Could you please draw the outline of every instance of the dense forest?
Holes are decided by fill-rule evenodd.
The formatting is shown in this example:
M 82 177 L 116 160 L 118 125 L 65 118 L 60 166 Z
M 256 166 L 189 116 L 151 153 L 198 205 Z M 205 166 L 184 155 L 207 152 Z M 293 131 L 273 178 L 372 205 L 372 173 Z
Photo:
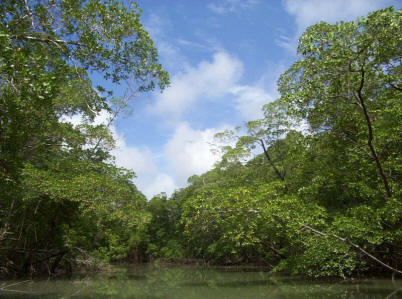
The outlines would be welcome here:
M 164 193 L 147 201 L 132 182 L 133 172 L 116 166 L 111 153 L 114 143 L 109 126 L 92 122 L 97 114 L 105 110 L 116 116 L 127 103 L 128 98 L 114 95 L 108 86 L 128 81 L 138 93 L 169 85 L 169 77 L 158 62 L 157 52 L 149 36 L 140 23 L 140 10 L 137 6 L 128 7 L 114 1 L 46 0 L 48 1 L 1 1 L 0 51 L 0 273 L 6 275 L 45 273 L 54 274 L 59 270 L 70 271 L 80 267 L 97 267 L 101 261 L 197 260 L 207 264 L 259 264 L 276 271 L 315 276 L 346 276 L 380 272 L 402 274 L 402 108 L 401 87 L 402 12 L 389 8 L 376 11 L 353 22 L 341 22 L 333 25 L 323 22 L 309 27 L 299 39 L 297 60 L 278 80 L 279 98 L 263 107 L 264 117 L 216 135 L 216 142 L 223 158 L 208 173 L 188 178 L 188 186 L 167 197 Z M 83 120 L 77 127 L 63 120 L 63 116 L 81 115 Z M 95 86 L 91 80 L 92 73 L 102 73 L 105 86 Z
M 151 215 L 146 209 L 146 199 L 132 182 L 133 172 L 116 167 L 109 151 L 115 146 L 110 130 L 105 124 L 96 125 L 93 121 L 98 113 L 106 111 L 113 115 L 122 110 L 128 99 L 115 96 L 108 86 L 129 81 L 134 93 L 168 85 L 168 76 L 157 61 L 157 53 L 152 41 L 140 22 L 140 11 L 136 6 L 127 7 L 117 1 L 67 1 L 17 1 L 1 1 L 0 46 L 0 216 L 0 272 L 15 274 L 48 272 L 52 274 L 59 268 L 68 269 L 78 264 L 92 266 L 98 260 L 114 260 L 122 258 L 133 252 L 144 238 Z M 82 115 L 83 123 L 77 126 L 63 120 L 63 116 Z M 90 78 L 90 73 L 103 75 L 103 86 L 94 86 Z

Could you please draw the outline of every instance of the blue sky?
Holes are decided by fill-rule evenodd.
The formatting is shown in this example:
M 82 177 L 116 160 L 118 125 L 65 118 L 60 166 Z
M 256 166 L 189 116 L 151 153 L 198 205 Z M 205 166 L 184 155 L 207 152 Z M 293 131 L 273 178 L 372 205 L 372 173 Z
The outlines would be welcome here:
M 139 95 L 130 102 L 131 115 L 120 115 L 111 127 L 117 141 L 117 149 L 113 151 L 118 165 L 135 170 L 137 176 L 135 182 L 139 189 L 149 198 L 161 192 L 172 193 L 174 189 L 184 187 L 189 176 L 202 173 L 212 168 L 219 157 L 211 151 L 214 133 L 239 125 L 246 121 L 259 118 L 261 105 L 277 98 L 276 81 L 282 72 L 287 69 L 296 58 L 297 39 L 306 27 L 320 21 L 335 22 L 341 20 L 352 20 L 371 11 L 391 5 L 400 6 L 400 2 L 392 0 L 282 0 L 139 0 L 138 4 L 143 11 L 142 22 L 154 41 L 159 53 L 161 63 L 170 74 L 171 84 L 162 94 L 158 91 Z

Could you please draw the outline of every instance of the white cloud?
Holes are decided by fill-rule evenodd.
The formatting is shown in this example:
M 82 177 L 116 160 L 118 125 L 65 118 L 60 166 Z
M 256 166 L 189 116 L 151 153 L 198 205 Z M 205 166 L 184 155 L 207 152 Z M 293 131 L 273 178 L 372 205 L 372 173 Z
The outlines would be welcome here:
M 177 126 L 171 139 L 166 143 L 164 153 L 165 158 L 178 186 L 182 187 L 186 184 L 188 177 L 189 177 L 195 174 L 199 175 L 211 169 L 216 162 L 220 159 L 219 155 L 212 152 L 214 139 L 215 134 L 224 130 L 227 126 L 222 126 L 219 128 L 211 128 L 203 130 L 196 130 L 190 127 L 189 123 L 183 122 Z
M 294 16 L 297 27 L 296 35 L 292 37 L 287 36 L 283 34 L 276 40 L 277 44 L 282 47 L 293 52 L 296 50 L 298 38 L 308 26 L 312 25 L 321 21 L 332 23 L 343 20 L 344 21 L 351 21 L 357 18 L 368 14 L 369 12 L 392 5 L 396 5 L 398 1 L 392 0 L 283 0 L 283 4 L 286 10 L 290 15 Z
M 213 55 L 212 61 L 203 61 L 194 68 L 188 67 L 185 72 L 180 72 L 173 76 L 171 80 L 171 86 L 156 98 L 156 104 L 150 108 L 151 111 L 160 114 L 166 114 L 174 118 L 179 118 L 183 112 L 198 100 L 202 98 L 216 99 L 221 97 L 234 87 L 241 75 L 243 70 L 242 62 L 237 59 L 224 52 L 218 52 Z
M 211 61 L 205 60 L 201 62 L 195 67 L 187 68 L 185 72 L 180 72 L 173 76 L 171 82 L 171 86 L 162 93 L 157 96 L 156 101 L 152 106 L 149 106 L 149 111 L 156 114 L 163 115 L 174 124 L 178 123 L 182 114 L 192 107 L 199 101 L 208 101 L 210 102 L 228 100 L 232 103 L 238 114 L 244 120 L 250 120 L 258 118 L 262 116 L 261 109 L 263 105 L 273 100 L 277 91 L 267 92 L 265 88 L 251 85 L 240 85 L 239 82 L 243 72 L 243 62 L 225 52 L 221 51 L 214 54 Z
M 88 121 L 83 116 L 83 114 L 79 113 L 75 113 L 77 114 L 69 115 L 62 115 L 59 120 L 61 122 L 70 123 L 74 126 L 80 125 L 83 124 Z M 92 122 L 90 123 L 93 125 L 102 125 L 100 124 L 108 125 L 113 116 L 106 110 L 101 110 L 96 116 Z
M 171 86 L 165 90 L 163 94 L 158 95 L 155 104 L 149 108 L 151 112 L 158 114 L 171 121 L 174 131 L 170 139 L 165 143 L 163 152 L 160 161 L 164 163 L 168 173 L 173 180 L 160 178 L 161 183 L 166 189 L 175 187 L 176 188 L 185 186 L 189 177 L 195 174 L 199 175 L 211 169 L 220 158 L 218 154 L 212 152 L 215 134 L 229 127 L 228 125 L 200 130 L 192 128 L 190 124 L 181 120 L 182 114 L 200 101 L 229 101 L 228 105 L 232 105 L 244 121 L 262 117 L 261 109 L 263 105 L 274 98 L 261 87 L 246 85 L 240 85 L 239 81 L 243 71 L 243 65 L 241 61 L 225 52 L 221 51 L 214 54 L 211 60 L 204 60 L 194 67 L 187 68 L 185 72 L 180 72 L 172 77 Z M 153 189 L 157 190 L 156 183 Z M 140 179 L 141 174 L 137 171 Z
M 142 185 L 141 180 L 146 181 L 146 178 L 139 177 L 137 181 L 137 185 L 142 187 L 141 191 L 146 195 L 148 199 L 150 199 L 155 195 L 159 194 L 163 192 L 167 194 L 169 196 L 178 188 L 175 183 L 171 176 L 168 175 L 164 173 L 159 173 L 147 182 L 143 184 Z
M 263 114 L 261 109 L 263 105 L 274 100 L 274 98 L 263 89 L 261 88 L 249 86 L 237 86 L 232 88 L 231 92 L 235 97 L 236 108 L 245 121 L 254 120 L 263 117 Z
M 162 192 L 171 195 L 175 189 L 181 188 L 187 186 L 187 179 L 191 176 L 195 174 L 199 175 L 211 169 L 216 162 L 220 159 L 220 154 L 212 151 L 216 148 L 214 139 L 214 135 L 232 127 L 228 125 L 223 125 L 217 128 L 208 128 L 204 130 L 198 130 L 194 129 L 186 122 L 180 122 L 176 127 L 174 132 L 170 139 L 165 143 L 162 154 L 159 158 L 163 159 L 168 171 L 164 172 L 158 167 L 159 161 L 154 152 L 145 147 L 141 148 L 128 146 L 122 135 L 116 134 L 117 148 L 111 152 L 116 158 L 117 165 L 123 167 L 134 170 L 137 176 L 134 180 L 140 191 L 144 193 L 149 199 L 153 196 Z
M 128 146 L 123 136 L 118 134 L 117 137 L 115 135 L 116 143 L 116 148 L 112 150 L 111 154 L 115 156 L 117 165 L 128 169 L 132 169 L 136 172 L 137 176 L 142 175 L 151 175 L 157 173 L 158 170 L 156 165 L 156 161 L 152 152 L 146 147 L 141 148 Z
M 168 174 L 161 172 L 158 166 L 158 160 L 155 154 L 148 147 L 140 147 L 142 148 L 127 145 L 126 141 L 123 135 L 117 133 L 116 129 L 113 125 L 111 129 L 116 141 L 116 148 L 112 150 L 111 154 L 115 156 L 116 166 L 134 170 L 137 176 L 134 181 L 140 191 L 149 199 L 153 196 L 159 193 L 164 192 L 171 195 L 176 188 L 174 181 Z
M 228 12 L 233 12 L 237 10 L 238 9 L 248 9 L 254 6 L 260 2 L 260 0 L 223 0 L 225 1 L 220 1 L 217 3 L 210 3 L 206 6 L 213 12 L 219 14 L 224 14 Z

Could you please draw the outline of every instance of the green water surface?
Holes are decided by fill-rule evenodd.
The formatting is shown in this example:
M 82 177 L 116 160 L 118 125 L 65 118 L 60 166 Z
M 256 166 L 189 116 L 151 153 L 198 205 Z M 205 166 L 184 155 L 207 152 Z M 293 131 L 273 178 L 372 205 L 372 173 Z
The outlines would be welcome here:
M 14 281 L 0 281 L 0 298 L 205 298 L 209 299 L 240 298 L 394 298 L 402 298 L 402 280 L 387 278 L 377 279 L 332 280 L 318 280 L 287 276 L 270 274 L 260 268 L 244 268 L 222 267 L 212 268 L 189 266 L 132 265 L 134 266 L 116 267 L 111 271 L 76 275 L 70 278 L 35 279 L 31 281 L 18 280 Z

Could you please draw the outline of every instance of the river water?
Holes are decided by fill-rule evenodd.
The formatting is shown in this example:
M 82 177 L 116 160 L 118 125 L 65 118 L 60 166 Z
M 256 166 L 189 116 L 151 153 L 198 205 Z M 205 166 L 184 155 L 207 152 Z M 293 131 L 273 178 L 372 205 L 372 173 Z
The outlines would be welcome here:
M 68 278 L 37 279 L 32 281 L 0 281 L 0 298 L 200 298 L 213 299 L 236 298 L 355 298 L 402 298 L 402 280 L 387 278 L 376 279 L 330 280 L 316 280 L 299 277 L 270 274 L 259 268 L 210 267 L 139 265 L 115 267 L 111 270 L 97 273 L 78 274 Z

